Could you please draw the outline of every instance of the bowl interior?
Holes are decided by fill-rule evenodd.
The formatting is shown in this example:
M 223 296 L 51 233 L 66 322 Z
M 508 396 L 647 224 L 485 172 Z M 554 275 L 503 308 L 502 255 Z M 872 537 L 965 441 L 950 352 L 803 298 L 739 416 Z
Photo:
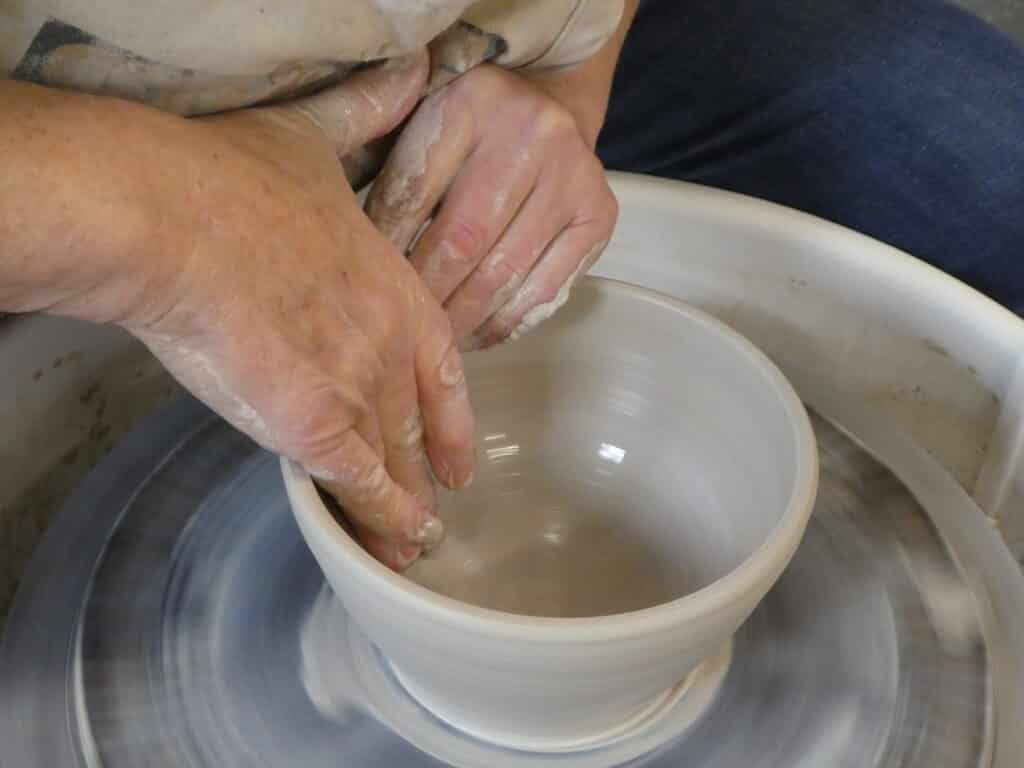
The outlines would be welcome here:
M 638 610 L 683 597 L 726 575 L 752 554 L 782 519 L 796 491 L 798 440 L 791 390 L 771 364 L 745 341 L 707 316 L 651 293 L 614 282 L 585 280 L 559 315 L 519 342 L 467 357 L 467 374 L 478 419 L 479 468 L 470 489 L 442 495 L 440 508 L 449 536 L 440 548 L 407 571 L 408 577 L 433 591 L 482 607 L 531 616 L 592 617 Z

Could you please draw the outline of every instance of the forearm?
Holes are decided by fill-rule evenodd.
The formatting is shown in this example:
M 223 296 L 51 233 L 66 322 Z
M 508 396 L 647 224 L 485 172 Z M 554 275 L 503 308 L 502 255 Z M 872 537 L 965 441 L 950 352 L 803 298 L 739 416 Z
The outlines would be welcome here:
M 171 187 L 167 171 L 160 171 L 160 138 L 177 119 L 125 102 L 69 93 L 11 81 L 0 81 L 0 311 L 18 312 L 40 310 L 73 315 L 97 321 L 113 321 L 143 293 L 147 280 L 162 278 L 172 267 L 158 257 L 173 236 L 173 226 L 161 202 Z M 91 297 L 102 284 L 105 301 L 95 303 Z M 125 268 L 141 259 L 149 259 L 145 269 Z
M 529 78 L 572 113 L 584 138 L 591 146 L 595 146 L 606 114 L 615 68 L 627 34 L 637 10 L 640 0 L 625 0 L 623 16 L 614 34 L 596 54 L 581 64 L 570 69 L 530 73 Z

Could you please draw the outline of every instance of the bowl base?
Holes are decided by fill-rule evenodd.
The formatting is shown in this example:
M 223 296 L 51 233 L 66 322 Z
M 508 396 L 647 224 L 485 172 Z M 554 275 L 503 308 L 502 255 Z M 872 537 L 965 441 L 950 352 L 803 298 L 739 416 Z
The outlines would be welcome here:
M 381 656 L 381 660 L 388 668 L 406 694 L 432 715 L 453 728 L 477 740 L 515 751 L 548 754 L 583 752 L 599 750 L 639 736 L 666 720 L 671 720 L 671 733 L 666 733 L 665 740 L 673 738 L 691 725 L 712 702 L 728 669 L 731 656 L 732 644 L 731 639 L 717 652 L 700 663 L 682 680 L 659 694 L 633 714 L 614 726 L 583 736 L 560 740 L 523 738 L 523 734 L 503 732 L 482 731 L 451 717 L 427 703 L 426 699 L 399 669 Z M 660 745 L 660 741 L 647 749 L 653 749 Z

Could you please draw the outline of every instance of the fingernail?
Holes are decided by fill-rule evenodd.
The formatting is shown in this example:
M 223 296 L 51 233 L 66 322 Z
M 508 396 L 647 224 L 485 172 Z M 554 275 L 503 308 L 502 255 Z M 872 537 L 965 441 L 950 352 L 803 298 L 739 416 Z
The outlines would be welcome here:
M 454 488 L 454 475 L 450 465 L 443 460 L 439 460 L 439 465 L 436 469 L 436 476 L 443 486 L 450 488 Z
M 470 471 L 463 479 L 461 483 L 456 488 L 460 490 L 465 489 L 471 486 L 473 482 L 475 477 L 474 472 Z
M 396 549 L 396 564 L 399 570 L 403 570 L 413 563 L 420 556 L 421 550 L 420 546 L 415 544 L 399 545 Z
M 452 250 L 446 241 L 441 241 L 429 254 L 426 258 L 421 273 L 421 277 L 428 287 L 433 287 L 443 280 L 445 276 L 447 264 L 451 261 L 451 256 Z
M 437 488 L 436 482 L 432 476 L 428 485 L 412 493 L 413 498 L 417 501 L 424 507 L 428 509 L 433 509 L 434 507 Z
M 481 329 L 473 335 L 473 343 L 476 345 L 474 350 L 482 350 L 487 349 L 495 345 L 496 341 L 494 334 L 489 331 Z
M 413 542 L 421 547 L 424 552 L 429 552 L 437 548 L 444 539 L 445 531 L 442 521 L 437 516 L 430 516 L 422 522 L 412 538 Z
M 466 353 L 476 351 L 482 347 L 482 341 L 476 334 L 472 334 L 460 340 L 459 345 L 459 352 Z

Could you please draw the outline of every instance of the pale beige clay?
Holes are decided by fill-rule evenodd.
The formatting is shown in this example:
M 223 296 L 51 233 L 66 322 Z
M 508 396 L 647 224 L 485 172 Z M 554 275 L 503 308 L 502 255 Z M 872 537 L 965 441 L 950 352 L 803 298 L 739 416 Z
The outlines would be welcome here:
M 582 508 L 541 478 L 519 477 L 519 486 L 498 492 L 488 491 L 490 477 L 483 475 L 473 489 L 455 494 L 448 492 L 441 497 L 440 513 L 448 532 L 442 546 L 406 571 L 406 576 L 435 592 L 481 607 L 525 615 L 552 617 L 591 617 L 648 608 L 676 597 L 650 549 L 626 528 L 598 510 Z

